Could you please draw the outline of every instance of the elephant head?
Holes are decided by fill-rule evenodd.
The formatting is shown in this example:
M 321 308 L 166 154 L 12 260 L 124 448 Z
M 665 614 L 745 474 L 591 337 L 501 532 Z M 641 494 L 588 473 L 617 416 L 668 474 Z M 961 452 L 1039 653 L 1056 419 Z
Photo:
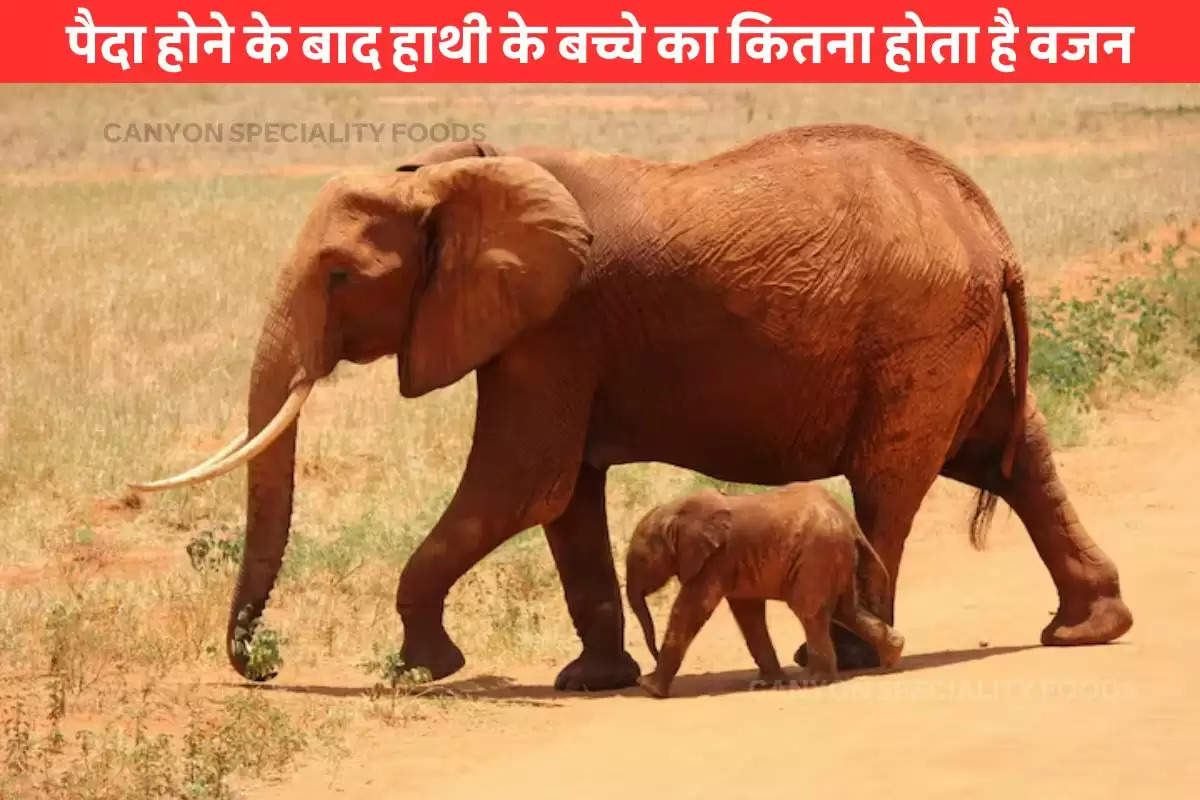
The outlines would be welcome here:
M 708 489 L 658 507 L 647 514 L 636 527 L 627 552 L 626 569 L 626 588 L 629 604 L 642 629 L 650 653 L 657 661 L 658 653 L 653 621 L 648 609 L 646 597 L 662 588 L 673 575 L 685 583 L 698 575 L 710 557 L 725 544 L 732 522 L 728 498 L 714 489 Z
M 340 360 L 362 363 L 395 354 L 401 394 L 411 398 L 450 384 L 496 356 L 524 332 L 549 320 L 578 281 L 591 240 L 590 228 L 572 195 L 549 172 L 530 161 L 513 157 L 458 158 L 454 156 L 488 154 L 471 146 L 471 153 L 438 154 L 391 172 L 341 175 L 324 186 L 303 225 L 280 276 L 259 337 L 250 380 L 247 431 L 198 467 L 165 480 L 131 486 L 147 492 L 201 482 L 248 463 L 245 551 L 229 615 L 227 646 L 231 665 L 246 678 L 248 662 L 245 643 L 264 608 L 280 568 L 291 525 L 297 419 L 313 383 L 328 375 Z

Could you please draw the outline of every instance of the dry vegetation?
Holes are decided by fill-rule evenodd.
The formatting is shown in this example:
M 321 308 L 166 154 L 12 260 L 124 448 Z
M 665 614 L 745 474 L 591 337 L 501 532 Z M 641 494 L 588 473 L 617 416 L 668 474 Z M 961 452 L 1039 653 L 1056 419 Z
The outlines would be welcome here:
M 246 780 L 269 778 L 300 757 L 338 758 L 346 726 L 400 725 L 448 713 L 487 713 L 476 701 L 397 685 L 366 692 L 393 672 L 389 657 L 402 635 L 392 605 L 398 568 L 442 509 L 456 484 L 469 441 L 474 389 L 471 379 L 416 401 L 399 400 L 391 363 L 342 369 L 311 398 L 302 421 L 295 532 L 267 618 L 288 672 L 323 685 L 296 692 L 246 691 L 225 666 L 221 639 L 242 519 L 242 475 L 140 501 L 123 491 L 124 480 L 166 474 L 211 452 L 240 426 L 251 353 L 267 290 L 317 186 L 340 164 L 385 164 L 421 145 L 285 146 L 110 144 L 100 134 L 105 122 L 266 120 L 483 123 L 494 141 L 586 147 L 672 159 L 694 158 L 781 126 L 818 121 L 867 121 L 915 135 L 956 158 L 990 192 L 1038 286 L 1119 258 L 1197 270 L 1187 234 L 1195 235 L 1200 148 L 1200 91 L 1193 87 L 412 87 L 147 87 L 9 87 L 0 92 L 0 228 L 7 246 L 0 254 L 0 676 L 6 747 L 0 797 L 221 797 Z M 1197 288 L 1158 269 L 1143 284 L 1115 284 L 1083 304 L 1041 305 L 1042 386 L 1064 441 L 1085 435 L 1088 407 L 1151 376 L 1159 384 L 1178 374 L 1182 361 L 1153 354 L 1189 350 L 1187 321 L 1200 318 Z M 565 660 L 576 645 L 541 533 L 528 531 L 506 545 L 454 587 L 447 624 L 474 666 Z M 618 554 L 637 515 L 650 505 L 706 480 L 659 464 L 615 469 L 609 494 L 610 521 Z M 1082 328 L 1099 341 L 1076 364 Z M 1061 373 L 1053 354 L 1086 372 Z M 1145 334 L 1162 312 L 1163 330 Z

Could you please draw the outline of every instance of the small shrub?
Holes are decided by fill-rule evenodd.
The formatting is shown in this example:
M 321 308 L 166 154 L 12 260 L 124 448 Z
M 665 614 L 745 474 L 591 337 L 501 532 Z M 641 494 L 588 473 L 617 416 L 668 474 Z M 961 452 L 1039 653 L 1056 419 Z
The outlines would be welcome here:
M 30 721 L 26 715 L 23 701 L 18 699 L 11 708 L 4 724 L 5 742 L 5 763 L 8 774 L 14 776 L 21 776 L 27 774 L 31 768 L 33 749 Z
M 1200 359 L 1200 255 L 1196 255 L 1192 247 L 1183 265 L 1177 264 L 1177 258 L 1183 248 L 1181 244 L 1164 248 L 1161 264 L 1161 281 L 1175 319 L 1179 323 L 1186 354 L 1193 359 Z
M 44 617 L 43 646 L 48 657 L 47 670 L 60 687 L 65 701 L 66 694 L 79 695 L 110 671 L 116 665 L 110 658 L 113 654 L 100 623 L 104 621 L 103 609 L 97 609 L 89 603 L 88 607 L 96 613 L 85 613 L 84 608 L 58 600 L 49 608 Z
M 1045 419 L 1050 440 L 1059 446 L 1070 447 L 1081 445 L 1086 441 L 1088 430 L 1088 420 L 1085 410 L 1073 395 L 1060 392 L 1053 384 L 1037 381 L 1031 381 L 1037 400 L 1037 404 Z
M 259 693 L 248 693 L 229 698 L 222 705 L 221 713 L 216 716 L 205 716 L 193 713 L 184 741 L 183 766 L 185 796 L 197 798 L 225 798 L 230 796 L 227 781 L 234 774 L 268 777 L 281 774 L 307 745 L 307 738 L 302 727 L 298 726 L 285 712 L 273 706 Z
M 176 786 L 175 773 L 175 764 L 171 737 L 164 733 L 151 738 L 145 729 L 146 697 L 144 693 L 142 704 L 135 714 L 132 746 L 127 754 L 135 797 L 144 798 L 171 797 Z
M 174 572 L 154 581 L 147 600 L 160 609 L 164 624 L 149 629 L 160 633 L 164 641 L 161 648 L 167 650 L 159 657 L 159 663 L 170 665 L 193 662 L 225 653 L 219 641 L 224 634 L 224 607 L 231 589 L 229 574 L 200 571 L 194 574 Z
M 429 690 L 422 687 L 432 681 L 432 673 L 425 667 L 409 667 L 404 661 L 399 649 L 381 646 L 377 642 L 373 647 L 373 656 L 359 664 L 366 673 L 376 678 L 377 682 L 367 694 L 369 705 L 369 715 L 389 725 L 402 724 L 422 719 L 426 716 L 421 704 L 412 701 Z
M 1031 351 L 1030 378 L 1054 440 L 1060 444 L 1078 444 L 1083 438 L 1085 428 L 1082 417 L 1092 410 L 1102 389 L 1137 389 L 1146 384 L 1168 384 L 1177 374 L 1172 365 L 1179 353 L 1200 359 L 1200 258 L 1191 255 L 1183 266 L 1176 263 L 1183 244 L 1166 247 L 1149 277 L 1094 280 L 1090 297 L 1065 300 L 1057 289 L 1030 304 Z M 1142 252 L 1150 252 L 1149 243 L 1143 243 Z
M 0 798 L 36 797 L 51 800 L 156 800 L 160 798 L 189 798 L 211 800 L 231 800 L 235 795 L 229 781 L 236 776 L 271 779 L 285 773 L 312 739 L 337 760 L 346 756 L 341 737 L 346 719 L 331 714 L 294 718 L 270 703 L 261 693 L 240 693 L 225 700 L 215 709 L 190 708 L 187 731 L 182 737 L 152 733 L 147 729 L 150 689 L 146 687 L 134 709 L 99 730 L 82 729 L 68 742 L 52 720 L 53 731 L 39 739 L 25 714 L 24 703 L 18 702 L 5 720 L 6 768 L 0 778 Z
M 192 567 L 198 572 L 204 573 L 213 572 L 227 572 L 240 565 L 244 548 L 244 535 L 232 533 L 229 527 L 221 528 L 222 536 L 218 539 L 212 530 L 207 530 L 190 540 L 185 549 Z
M 1138 371 L 1154 368 L 1162 362 L 1160 349 L 1172 315 L 1162 289 L 1140 278 L 1130 278 L 1114 283 L 1107 279 L 1096 280 L 1091 298 L 1064 300 L 1056 287 L 1045 301 L 1034 303 L 1030 323 L 1032 330 L 1030 380 L 1051 387 L 1056 393 L 1072 400 L 1082 409 L 1089 407 L 1102 380 L 1121 367 L 1129 366 Z
M 432 681 L 432 675 L 426 667 L 410 667 L 406 665 L 399 648 L 382 647 L 376 642 L 372 657 L 360 663 L 360 668 L 380 681 L 391 689 L 410 689 Z

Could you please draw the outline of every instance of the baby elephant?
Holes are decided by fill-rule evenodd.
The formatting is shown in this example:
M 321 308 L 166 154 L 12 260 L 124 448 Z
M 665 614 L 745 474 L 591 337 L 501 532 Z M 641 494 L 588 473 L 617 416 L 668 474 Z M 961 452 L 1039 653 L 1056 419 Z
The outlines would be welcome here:
M 855 579 L 860 550 L 867 552 L 886 574 L 886 569 L 850 513 L 825 490 L 814 484 L 796 483 L 754 495 L 728 496 L 710 488 L 652 509 L 637 526 L 627 554 L 627 595 L 657 663 L 655 671 L 638 679 L 641 686 L 655 697 L 666 697 L 688 645 L 725 597 L 764 681 L 776 681 L 784 678 L 765 624 L 765 599 L 785 600 L 804 626 L 808 647 L 808 674 L 815 680 L 833 680 L 838 672 L 830 625 L 835 620 L 876 648 L 881 665 L 893 666 L 899 658 L 905 639 L 858 603 Z M 661 588 L 673 574 L 678 576 L 682 586 L 672 608 L 661 654 L 656 647 L 654 630 L 645 597 Z

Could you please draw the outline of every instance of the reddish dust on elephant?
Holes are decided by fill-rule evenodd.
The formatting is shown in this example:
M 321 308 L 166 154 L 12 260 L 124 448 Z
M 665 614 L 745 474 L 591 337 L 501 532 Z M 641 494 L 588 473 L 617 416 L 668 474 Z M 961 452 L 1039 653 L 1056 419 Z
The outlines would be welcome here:
M 738 483 L 781 484 L 844 474 L 852 486 L 857 523 L 894 577 L 915 514 L 935 479 L 943 474 L 981 490 L 980 522 L 998 496 L 1019 515 L 1058 591 L 1058 609 L 1041 635 L 1044 644 L 1094 644 L 1120 637 L 1132 624 L 1114 565 L 1086 533 L 1055 470 L 1043 419 L 1027 391 L 1028 337 L 1022 275 L 1009 238 L 984 193 L 968 176 L 922 144 L 870 126 L 827 125 L 785 129 L 695 163 L 663 163 L 593 152 L 467 144 L 438 147 L 388 172 L 349 174 L 333 180 L 319 193 L 279 279 L 253 361 L 246 432 L 206 464 L 144 490 L 194 483 L 247 464 L 246 545 L 227 625 L 231 665 L 247 675 L 246 639 L 275 585 L 291 527 L 297 425 L 307 394 L 342 360 L 364 363 L 395 353 L 401 393 L 412 398 L 476 373 L 478 400 L 472 446 L 458 491 L 400 575 L 396 604 L 405 628 L 403 658 L 441 678 L 460 670 L 465 659 L 443 627 L 444 598 L 452 585 L 484 556 L 522 529 L 543 525 L 582 649 L 554 681 L 561 690 L 630 687 L 640 672 L 624 645 L 624 617 L 605 516 L 605 471 L 617 464 L 658 460 Z M 885 623 L 894 622 L 894 585 L 862 563 L 862 603 Z M 836 658 L 845 668 L 877 664 L 875 651 L 837 627 Z
M 838 664 L 830 629 L 835 622 L 870 644 L 883 667 L 893 667 L 902 653 L 904 638 L 859 603 L 856 580 L 860 554 L 887 570 L 849 512 L 819 485 L 798 483 L 748 496 L 729 496 L 709 488 L 655 508 L 638 523 L 627 552 L 626 585 L 630 606 L 642 627 L 650 653 L 657 661 L 654 671 L 640 678 L 638 684 L 655 697 L 666 697 L 688 647 L 722 600 L 726 599 L 765 684 L 786 680 L 766 626 L 765 600 L 783 600 L 802 623 L 807 643 L 807 679 L 820 683 L 837 678 Z M 659 590 L 674 575 L 682 584 L 671 611 L 661 653 L 657 647 L 646 595 Z

